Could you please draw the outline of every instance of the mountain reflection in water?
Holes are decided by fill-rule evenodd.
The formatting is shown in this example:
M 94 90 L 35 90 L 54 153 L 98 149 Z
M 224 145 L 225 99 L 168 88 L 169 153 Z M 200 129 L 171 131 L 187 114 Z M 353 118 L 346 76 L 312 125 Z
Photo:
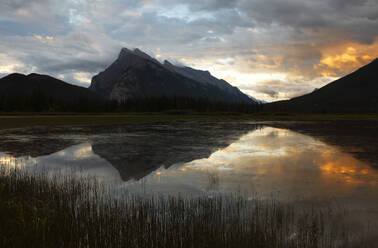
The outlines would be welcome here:
M 249 132 L 230 144 L 218 149 L 210 155 L 202 158 L 205 153 L 199 153 L 197 159 L 187 162 L 185 160 L 192 157 L 195 152 L 189 149 L 191 156 L 183 156 L 178 152 L 176 158 L 174 152 L 165 154 L 154 154 L 149 158 L 142 157 L 141 160 L 146 166 L 137 172 L 138 178 L 126 173 L 137 173 L 127 168 L 128 164 L 137 160 L 139 153 L 134 149 L 134 155 L 123 156 L 119 151 L 130 148 L 130 143 L 123 148 L 114 148 L 107 146 L 106 151 L 100 151 L 106 147 L 95 143 L 82 143 L 52 154 L 35 158 L 27 157 L 16 158 L 5 154 L 0 153 L 0 163 L 12 166 L 23 166 L 30 169 L 47 168 L 51 174 L 61 169 L 70 171 L 73 167 L 76 172 L 81 174 L 95 176 L 107 183 L 112 183 L 117 187 L 126 188 L 132 192 L 157 193 L 180 193 L 192 195 L 217 192 L 222 193 L 240 192 L 249 194 L 254 192 L 264 197 L 276 192 L 281 198 L 288 199 L 317 200 L 342 199 L 347 202 L 358 201 L 366 206 L 378 208 L 378 171 L 364 162 L 359 161 L 349 154 L 341 152 L 338 148 L 328 145 L 309 136 L 284 129 L 266 127 Z M 112 161 L 126 161 L 123 165 L 112 166 Z M 169 138 L 162 143 L 169 150 Z M 155 160 L 157 164 L 154 168 L 149 165 Z M 151 146 L 157 145 L 157 141 L 152 141 Z M 179 146 L 172 149 L 185 149 Z M 111 154 L 113 159 L 108 159 Z M 145 162 L 150 159 L 150 164 Z

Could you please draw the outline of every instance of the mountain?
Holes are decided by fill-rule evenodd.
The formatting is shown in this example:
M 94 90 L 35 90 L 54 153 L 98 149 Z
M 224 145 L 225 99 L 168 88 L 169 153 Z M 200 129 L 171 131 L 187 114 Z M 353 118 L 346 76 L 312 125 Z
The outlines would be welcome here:
M 374 113 L 378 112 L 378 59 L 375 60 L 352 73 L 308 94 L 288 100 L 271 103 L 264 105 L 264 111 L 275 112 L 301 112 L 324 113 Z
M 13 96 L 22 97 L 31 96 L 37 92 L 41 93 L 47 97 L 68 101 L 76 100 L 84 98 L 89 99 L 95 99 L 99 97 L 94 93 L 86 88 L 73 85 L 67 83 L 58 79 L 45 75 L 35 74 L 35 73 L 27 75 L 16 73 L 14 73 L 0 79 L 0 96 L 7 97 L 15 97 Z
M 213 77 L 209 72 L 197 70 L 187 67 L 180 67 L 172 65 L 167 61 L 163 64 L 138 49 L 130 50 L 124 47 L 115 61 L 104 71 L 93 77 L 89 88 L 93 91 L 108 99 L 118 100 L 119 101 L 136 98 L 156 97 L 167 96 L 178 96 L 196 98 L 207 98 L 214 101 L 231 102 L 238 102 L 253 103 L 253 100 L 244 94 L 238 89 L 232 86 L 225 81 Z
M 0 111 L 20 111 L 25 112 L 29 111 L 38 112 L 45 111 L 68 112 L 79 112 L 100 111 L 104 111 L 105 107 L 103 99 L 95 93 L 86 88 L 72 85 L 52 77 L 46 75 L 32 74 L 26 75 L 15 73 L 0 79 Z

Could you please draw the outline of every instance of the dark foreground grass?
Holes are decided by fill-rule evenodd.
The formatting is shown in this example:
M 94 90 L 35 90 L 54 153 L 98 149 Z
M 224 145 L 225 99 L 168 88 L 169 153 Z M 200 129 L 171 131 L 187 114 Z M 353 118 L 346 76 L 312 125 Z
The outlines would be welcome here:
M 55 126 L 103 126 L 114 125 L 137 124 L 155 123 L 160 122 L 187 121 L 274 121 L 317 121 L 340 120 L 378 120 L 378 114 L 300 114 L 270 113 L 245 114 L 239 113 L 202 113 L 186 111 L 167 111 L 160 113 L 121 113 L 85 114 L 77 114 L 73 113 L 69 114 L 52 113 L 40 114 L 6 113 L 0 114 L 0 129 L 19 128 L 38 126 L 44 126 L 48 127 Z
M 336 215 L 333 211 L 297 209 L 274 200 L 247 199 L 240 196 L 199 197 L 195 198 L 172 196 L 143 197 L 124 193 L 122 197 L 111 196 L 107 188 L 97 183 L 94 179 L 76 178 L 72 176 L 57 175 L 52 178 L 44 174 L 31 174 L 18 169 L 7 169 L 3 166 L 0 172 L 0 247 L 165 247 L 302 247 L 353 247 L 365 247 L 362 236 L 353 236 L 340 220 L 343 216 Z

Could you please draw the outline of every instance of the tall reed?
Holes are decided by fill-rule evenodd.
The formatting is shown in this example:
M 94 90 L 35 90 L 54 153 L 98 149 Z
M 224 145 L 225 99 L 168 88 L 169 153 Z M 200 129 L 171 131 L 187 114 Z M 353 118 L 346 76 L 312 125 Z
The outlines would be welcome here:
M 30 173 L 18 168 L 0 167 L 0 247 L 162 247 L 166 248 L 173 247 L 295 247 L 348 247 L 358 242 L 359 247 L 369 246 L 359 237 L 353 239 L 348 227 L 338 221 L 340 217 L 328 211 L 309 209 L 299 210 L 295 207 L 275 200 L 250 199 L 237 195 L 207 197 L 163 196 L 144 196 L 124 192 L 115 197 L 109 187 L 100 184 L 95 178 L 81 178 L 73 175 L 59 174 L 51 177 L 46 173 Z

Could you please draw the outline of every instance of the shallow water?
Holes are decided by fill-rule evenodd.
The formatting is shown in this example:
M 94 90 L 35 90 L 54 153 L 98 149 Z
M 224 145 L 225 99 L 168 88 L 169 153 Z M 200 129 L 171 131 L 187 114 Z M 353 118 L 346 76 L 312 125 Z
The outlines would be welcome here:
M 288 201 L 305 202 L 326 202 L 335 201 L 378 212 L 378 170 L 367 161 L 358 159 L 351 153 L 345 152 L 338 146 L 328 144 L 320 139 L 283 128 L 271 127 L 276 125 L 241 123 L 235 125 L 215 123 L 206 123 L 199 125 L 178 124 L 174 126 L 168 125 L 157 125 L 133 127 L 119 127 L 99 129 L 30 130 L 19 130 L 3 133 L 3 138 L 0 144 L 0 163 L 9 166 L 22 166 L 30 170 L 47 170 L 52 174 L 62 170 L 84 175 L 95 176 L 105 183 L 112 184 L 113 190 L 123 189 L 144 194 L 154 193 L 196 195 L 226 193 L 238 193 L 263 197 L 275 196 Z

